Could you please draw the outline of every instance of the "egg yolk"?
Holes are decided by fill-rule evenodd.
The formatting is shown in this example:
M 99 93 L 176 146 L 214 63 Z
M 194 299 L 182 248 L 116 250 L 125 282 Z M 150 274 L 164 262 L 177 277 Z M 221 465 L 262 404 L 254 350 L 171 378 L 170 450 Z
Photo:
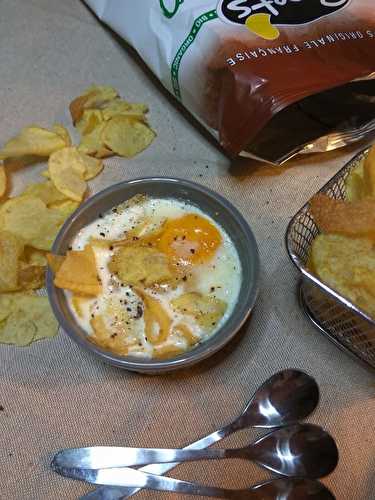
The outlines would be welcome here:
M 193 264 L 206 261 L 212 257 L 222 240 L 221 235 L 217 228 L 206 219 L 196 214 L 188 214 L 178 218 L 169 220 L 165 226 L 162 234 L 158 242 L 158 246 L 161 251 L 169 256 L 174 260 Z

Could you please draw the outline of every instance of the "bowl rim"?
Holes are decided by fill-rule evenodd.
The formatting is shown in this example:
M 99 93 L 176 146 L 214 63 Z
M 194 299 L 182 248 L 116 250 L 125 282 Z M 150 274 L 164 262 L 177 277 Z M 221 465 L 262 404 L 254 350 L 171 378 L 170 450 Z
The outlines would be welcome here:
M 252 260 L 253 280 L 249 285 L 245 304 L 239 297 L 229 318 L 215 334 L 203 342 L 196 348 L 169 359 L 161 360 L 128 356 L 121 356 L 101 348 L 75 332 L 60 306 L 60 302 L 57 297 L 58 291 L 53 282 L 53 273 L 48 266 L 46 280 L 48 297 L 53 311 L 62 329 L 68 336 L 82 347 L 110 364 L 127 370 L 148 373 L 161 373 L 187 367 L 200 362 L 223 348 L 238 332 L 245 323 L 254 307 L 259 291 L 260 260 L 258 246 L 254 235 L 247 221 L 235 206 L 220 194 L 196 182 L 180 178 L 165 176 L 150 176 L 131 179 L 115 183 L 102 190 L 90 197 L 65 221 L 58 234 L 50 252 L 59 254 L 60 248 L 72 224 L 85 212 L 96 205 L 98 200 L 113 192 L 132 186 L 153 183 L 177 184 L 188 189 L 200 192 L 204 196 L 213 199 L 224 209 L 227 214 L 239 224 L 249 244 L 249 256 Z M 241 303 L 244 310 L 232 329 L 215 342 L 215 338 L 225 327 L 236 311 Z M 241 264 L 243 264 L 243 260 L 239 255 Z

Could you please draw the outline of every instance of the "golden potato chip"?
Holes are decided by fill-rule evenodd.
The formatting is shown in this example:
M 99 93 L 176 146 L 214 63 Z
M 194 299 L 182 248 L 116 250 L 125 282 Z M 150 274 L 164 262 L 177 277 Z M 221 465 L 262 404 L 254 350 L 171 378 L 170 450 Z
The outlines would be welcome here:
M 88 337 L 89 340 L 100 347 L 110 351 L 119 355 L 126 356 L 129 352 L 129 345 L 125 336 L 117 335 L 111 335 L 107 328 L 104 320 L 102 316 L 96 315 L 90 322 L 94 333 Z
M 29 196 L 41 199 L 47 206 L 52 205 L 58 202 L 66 201 L 67 197 L 57 189 L 54 184 L 50 181 L 45 182 L 29 184 L 25 190 L 23 191 L 22 195 Z
M 14 301 L 13 300 L 12 294 L 1 293 L 0 296 L 0 322 L 2 322 L 10 315 L 13 310 Z
M 7 187 L 7 179 L 4 166 L 2 165 L 0 165 L 0 197 L 3 197 L 6 191 Z
M 59 203 L 57 203 L 50 205 L 50 208 L 53 208 L 59 212 L 63 217 L 67 218 L 79 207 L 80 203 L 72 200 L 67 200 Z
M 45 266 L 25 265 L 21 263 L 21 267 L 18 274 L 18 288 L 24 290 L 29 290 L 42 288 L 44 285 L 46 268 Z
M 25 244 L 41 250 L 49 250 L 65 218 L 58 210 L 47 208 L 46 204 L 39 198 L 25 196 L 21 196 L 7 200 L 0 208 L 0 226 L 6 231 L 10 232 L 22 240 Z
M 48 298 L 34 295 L 27 293 L 6 294 L 7 306 L 7 310 L 11 312 L 6 317 L 5 321 L 2 322 L 0 328 L 0 342 L 22 346 L 28 345 L 33 341 L 56 335 L 58 326 L 49 304 Z
M 322 232 L 327 233 L 333 233 L 356 237 L 375 237 L 375 199 L 368 198 L 350 203 L 342 200 L 338 200 L 330 198 L 326 195 L 320 194 L 313 197 L 310 203 L 310 210 L 316 223 Z
M 363 180 L 367 190 L 368 195 L 375 198 L 375 146 L 373 146 L 367 155 L 364 160 L 363 171 Z
M 136 289 L 137 294 L 141 296 L 145 305 L 144 310 L 145 332 L 148 341 L 154 344 L 159 344 L 165 341 L 168 337 L 171 330 L 172 320 L 164 308 L 160 301 L 149 295 L 140 289 Z
M 67 146 L 66 145 L 64 139 L 59 135 L 54 132 L 38 126 L 30 126 L 22 129 L 20 133 L 14 138 L 7 142 L 2 150 L 0 150 L 0 159 L 15 158 L 27 156 L 29 155 L 47 157 L 54 152 Z
M 46 266 L 47 264 L 47 260 L 46 253 L 43 251 L 35 249 L 31 247 L 25 247 L 24 250 L 23 261 L 29 265 L 38 266 Z
M 197 292 L 191 292 L 182 295 L 171 301 L 171 303 L 174 309 L 183 314 L 192 315 L 199 325 L 204 328 L 209 330 L 215 327 L 226 311 L 227 305 L 224 301 L 210 296 L 205 296 Z
M 66 196 L 66 197 L 78 202 L 82 201 L 84 195 L 87 189 L 87 185 L 84 179 L 85 171 L 86 169 L 81 156 L 75 147 L 70 147 L 59 150 L 51 155 L 48 162 L 49 173 L 52 181 L 58 190 Z
M 132 285 L 138 285 L 151 286 L 157 284 L 167 283 L 175 281 L 177 277 L 170 266 L 167 257 L 154 248 L 145 247 L 123 246 L 117 248 L 108 265 L 109 270 L 117 275 L 122 282 Z
M 54 274 L 58 274 L 57 273 L 65 260 L 65 258 L 66 257 L 49 253 L 46 255 L 49 267 L 50 267 Z
M 102 171 L 104 166 L 102 160 L 94 158 L 88 155 L 81 152 L 79 152 L 80 155 L 85 166 L 85 170 L 84 177 L 85 180 L 91 180 L 91 179 L 96 177 Z
M 73 100 L 69 106 L 72 118 L 74 124 L 80 120 L 82 116 L 85 109 L 92 108 L 99 108 L 105 103 L 114 99 L 118 96 L 118 92 L 112 87 L 108 86 L 99 86 L 93 85 L 85 90 L 84 94 L 80 96 Z
M 375 252 L 374 243 L 371 239 L 363 238 L 355 238 L 333 234 L 320 234 L 314 239 L 311 250 L 311 260 L 314 271 L 325 283 L 362 308 L 375 316 Z
M 17 290 L 18 284 L 19 260 L 23 252 L 23 242 L 11 233 L 3 230 L 0 233 L 0 292 L 4 292 Z
M 110 101 L 104 105 L 102 111 L 101 111 L 103 119 L 106 121 L 110 120 L 113 117 L 119 115 L 127 116 L 129 117 L 138 119 L 142 121 L 145 120 L 145 115 L 149 110 L 147 104 L 137 103 L 129 103 L 121 99 L 115 99 Z
M 94 156 L 98 158 L 101 158 L 113 155 L 113 152 L 106 148 L 102 139 L 102 133 L 106 125 L 106 122 L 102 122 L 89 133 L 83 136 L 77 150 L 88 155 Z
M 145 149 L 150 145 L 156 136 L 155 132 L 143 123 L 124 116 L 118 115 L 107 122 L 102 132 L 102 140 L 107 147 L 116 153 L 127 158 L 131 158 Z
M 82 118 L 76 123 L 76 127 L 82 135 L 86 135 L 92 133 L 97 126 L 104 121 L 104 119 L 102 111 L 95 109 L 88 109 L 83 112 Z
M 64 140 L 66 148 L 72 145 L 71 137 L 70 136 L 69 131 L 62 125 L 57 123 L 53 125 L 52 130 L 52 131 L 58 135 Z
M 24 315 L 24 312 L 20 310 L 16 310 L 11 312 L 11 313 L 0 327 L 0 343 L 13 344 L 22 347 L 31 344 L 37 331 L 36 325 L 28 317 Z
M 95 256 L 92 247 L 87 245 L 83 251 L 69 251 L 66 256 L 63 262 L 56 273 L 54 282 L 57 287 L 70 290 L 82 295 L 98 295 L 101 291 L 101 284 L 97 272 Z

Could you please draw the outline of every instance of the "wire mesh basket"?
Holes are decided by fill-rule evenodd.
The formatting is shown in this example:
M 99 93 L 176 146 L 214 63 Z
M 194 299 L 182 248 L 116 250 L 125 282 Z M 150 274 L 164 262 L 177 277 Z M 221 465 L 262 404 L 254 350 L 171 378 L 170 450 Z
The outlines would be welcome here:
M 307 263 L 312 243 L 319 231 L 309 210 L 308 203 L 298 211 L 289 223 L 286 235 L 286 244 L 289 256 L 292 261 L 301 273 L 302 277 L 299 288 L 300 304 L 309 318 L 319 330 L 338 346 L 362 362 L 369 368 L 375 371 L 375 320 L 339 293 L 320 281 L 318 277 L 314 276 L 307 267 Z M 332 198 L 341 199 L 345 198 L 345 180 L 351 170 L 358 166 L 365 156 L 368 150 L 359 154 L 341 169 L 319 192 L 326 194 Z

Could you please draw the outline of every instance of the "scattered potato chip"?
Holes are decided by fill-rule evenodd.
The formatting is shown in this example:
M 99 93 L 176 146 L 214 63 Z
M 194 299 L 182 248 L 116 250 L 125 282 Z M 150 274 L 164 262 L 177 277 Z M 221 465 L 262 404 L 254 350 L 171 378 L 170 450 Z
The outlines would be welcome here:
M 108 102 L 103 108 L 101 112 L 104 120 L 107 121 L 115 116 L 120 115 L 138 119 L 145 122 L 145 115 L 149 110 L 147 104 L 137 103 L 129 103 L 120 99 L 115 99 L 115 100 Z
M 13 309 L 13 295 L 18 295 L 16 294 L 9 294 L 1 293 L 0 296 L 0 322 L 3 322 L 11 313 Z
M 81 135 L 87 135 L 93 132 L 98 125 L 104 121 L 103 112 L 97 109 L 88 109 L 83 112 L 82 118 L 75 124 Z
M 102 133 L 106 125 L 106 122 L 102 122 L 89 133 L 81 137 L 81 141 L 78 147 L 78 150 L 83 153 L 94 156 L 98 158 L 102 158 L 107 157 L 113 155 L 113 152 L 106 148 L 102 139 Z
M 0 159 L 15 158 L 27 156 L 29 155 L 47 157 L 54 152 L 67 146 L 61 136 L 54 132 L 44 128 L 36 126 L 30 126 L 22 129 L 20 133 L 14 138 L 8 141 L 0 152 Z
M 41 199 L 47 206 L 52 205 L 56 203 L 66 201 L 67 197 L 57 189 L 54 184 L 50 181 L 48 181 L 39 183 L 29 184 L 22 194 L 25 196 L 29 196 Z
M 73 100 L 69 106 L 72 118 L 74 124 L 80 120 L 82 116 L 85 109 L 94 108 L 98 108 L 107 102 L 114 99 L 118 96 L 118 92 L 113 88 L 109 86 L 99 86 L 93 85 L 85 90 L 84 94 L 80 96 Z
M 48 165 L 50 177 L 56 188 L 68 198 L 78 202 L 82 201 L 84 195 L 87 189 L 87 185 L 84 179 L 85 171 L 86 169 L 81 156 L 75 147 L 68 147 L 60 150 L 52 154 L 49 159 Z
M 375 237 L 375 199 L 370 198 L 357 201 L 351 203 L 341 200 L 335 200 L 326 195 L 320 194 L 313 197 L 310 203 L 310 210 L 316 223 L 322 232 L 327 233 L 333 233 L 356 237 Z
M 18 274 L 18 288 L 24 290 L 38 289 L 43 287 L 45 278 L 46 266 L 28 265 L 24 265 L 23 266 L 21 262 L 21 267 Z
M 59 203 L 57 203 L 50 205 L 50 208 L 53 208 L 59 212 L 65 218 L 67 218 L 79 207 L 80 203 L 72 200 L 67 200 Z
M 97 296 L 101 291 L 101 285 L 97 273 L 95 255 L 91 246 L 87 245 L 83 251 L 69 251 L 64 259 L 55 276 L 54 284 L 58 287 L 72 291 L 82 295 L 90 295 Z
M 21 196 L 8 199 L 0 208 L 0 225 L 4 230 L 9 232 L 22 240 L 25 244 L 41 250 L 50 250 L 53 242 L 65 218 L 57 209 L 49 209 L 41 199 L 27 196 Z
M 227 305 L 224 301 L 210 296 L 205 296 L 197 292 L 191 292 L 182 295 L 171 301 L 172 306 L 178 311 L 193 316 L 199 325 L 207 329 L 212 329 L 215 327 L 226 311 Z
M 88 155 L 81 152 L 78 154 L 80 154 L 85 165 L 86 170 L 85 168 L 84 178 L 86 181 L 96 177 L 96 176 L 100 174 L 103 169 L 104 165 L 102 160 L 94 158 Z
M 14 344 L 21 347 L 31 344 L 32 341 L 37 331 L 36 325 L 28 317 L 24 315 L 23 311 L 17 310 L 16 311 L 12 311 L 4 323 L 0 328 L 0 343 L 10 344 Z
M 4 165 L 0 165 L 0 197 L 3 197 L 6 191 L 7 187 L 7 179 L 5 171 Z
M 11 233 L 3 230 L 0 233 L 0 292 L 5 292 L 17 290 L 18 284 L 19 261 L 22 254 L 24 245 L 22 241 Z
M 4 319 L 0 326 L 0 342 L 22 346 L 28 345 L 33 341 L 56 335 L 57 331 L 57 323 L 50 308 L 48 298 L 24 293 L 18 293 L 14 294 L 1 295 L 0 310 Z
M 125 246 L 117 248 L 108 265 L 109 270 L 117 275 L 122 282 L 132 285 L 137 285 L 152 286 L 156 284 L 169 283 L 174 281 L 176 277 L 169 264 L 166 256 L 154 248 L 144 247 Z
M 72 145 L 71 137 L 70 136 L 69 131 L 62 125 L 57 123 L 53 125 L 52 130 L 55 133 L 61 137 L 64 141 L 66 147 L 68 147 Z
M 25 247 L 24 250 L 23 261 L 29 265 L 38 266 L 46 266 L 47 264 L 47 260 L 46 253 L 43 251 L 35 249 L 31 247 Z
M 108 122 L 102 132 L 102 140 L 107 147 L 116 153 L 127 158 L 131 158 L 145 149 L 150 145 L 156 136 L 155 132 L 143 123 L 124 116 L 119 115 L 114 117 Z

